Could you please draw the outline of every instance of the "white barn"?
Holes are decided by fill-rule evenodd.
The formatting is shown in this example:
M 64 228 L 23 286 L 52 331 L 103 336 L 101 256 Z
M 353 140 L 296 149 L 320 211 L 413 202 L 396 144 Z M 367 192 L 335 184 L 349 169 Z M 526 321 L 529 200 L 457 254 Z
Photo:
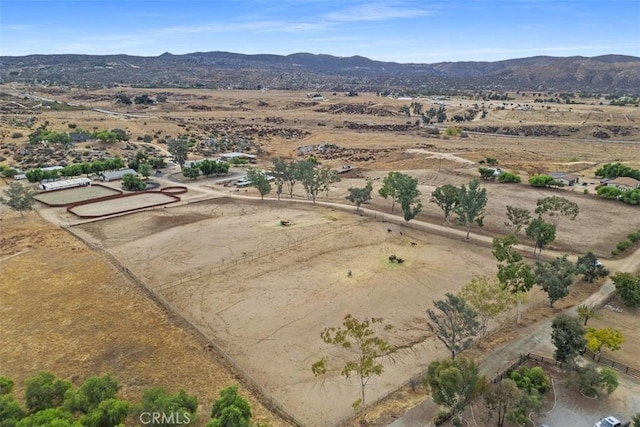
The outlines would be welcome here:
M 101 180 L 106 182 L 111 181 L 118 180 L 122 179 L 125 174 L 132 174 L 137 176 L 138 175 L 136 171 L 132 169 L 124 169 L 120 170 L 107 172 L 103 172 L 99 174 Z
M 91 185 L 91 180 L 87 178 L 76 178 L 74 179 L 64 180 L 48 182 L 42 182 L 39 184 L 39 188 L 45 191 L 49 191 L 80 187 L 85 187 Z

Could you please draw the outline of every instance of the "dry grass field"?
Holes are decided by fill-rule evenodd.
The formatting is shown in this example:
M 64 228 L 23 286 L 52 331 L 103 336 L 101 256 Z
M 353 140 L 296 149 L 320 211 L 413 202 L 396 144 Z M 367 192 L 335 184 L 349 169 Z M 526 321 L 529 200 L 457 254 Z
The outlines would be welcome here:
M 324 381 L 313 377 L 309 366 L 325 354 L 338 361 L 342 357 L 318 337 L 324 326 L 338 326 L 345 315 L 380 316 L 397 328 L 388 338 L 396 344 L 411 342 L 368 388 L 370 400 L 386 395 L 447 351 L 425 332 L 425 311 L 431 301 L 458 290 L 474 274 L 492 274 L 496 267 L 489 248 L 395 225 L 389 234 L 386 225 L 365 219 L 348 211 L 294 204 L 228 199 L 231 189 L 202 178 L 182 183 L 188 186 L 187 203 L 74 226 L 70 229 L 98 250 L 94 252 L 67 234 L 31 217 L 24 221 L 12 215 L 3 220 L 3 275 L 11 274 L 2 286 L 2 340 L 16 343 L 2 349 L 3 373 L 20 381 L 43 368 L 78 381 L 90 373 L 113 371 L 129 397 L 146 386 L 163 385 L 171 389 L 189 385 L 207 407 L 219 389 L 233 382 L 233 376 L 209 354 L 202 342 L 204 336 L 228 355 L 244 374 L 308 426 L 329 426 L 353 414 L 350 404 L 357 396 L 357 386 L 339 377 L 337 364 Z M 136 139 L 149 134 L 155 147 L 166 148 L 161 140 L 181 136 L 199 141 L 191 158 L 206 157 L 205 138 L 242 142 L 259 155 L 258 166 L 268 168 L 273 156 L 304 157 L 299 147 L 328 143 L 339 146 L 338 154 L 318 157 L 325 166 L 351 165 L 355 168 L 331 188 L 328 201 L 345 204 L 348 187 L 363 186 L 366 178 L 372 178 L 376 195 L 367 207 L 389 213 L 390 202 L 376 196 L 383 177 L 391 170 L 403 171 L 418 178 L 424 210 L 416 220 L 442 225 L 442 213 L 428 198 L 437 185 L 466 183 L 477 174 L 478 162 L 490 156 L 498 159 L 502 168 L 526 177 L 539 172 L 578 172 L 586 182 L 595 181 L 593 173 L 604 162 L 621 161 L 640 168 L 640 112 L 637 108 L 600 105 L 597 99 L 582 104 L 542 106 L 519 94 L 510 102 L 484 102 L 488 116 L 459 126 L 555 126 L 576 128 L 566 137 L 516 137 L 470 133 L 465 137 L 434 136 L 412 127 L 393 132 L 367 126 L 405 126 L 418 120 L 399 111 L 410 102 L 364 94 L 350 98 L 342 94 L 325 94 L 326 101 L 314 102 L 299 92 L 179 90 L 116 88 L 92 91 L 64 89 L 58 91 L 4 86 L 0 90 L 25 103 L 38 103 L 34 96 L 82 104 L 92 109 L 59 111 L 42 109 L 2 115 L 0 155 L 11 165 L 19 151 L 7 144 L 25 145 L 29 130 L 17 125 L 30 115 L 55 130 L 70 131 L 69 123 L 84 130 L 123 128 L 131 134 L 130 144 L 79 143 L 75 152 L 101 151 L 123 157 L 145 147 Z M 640 229 L 638 208 L 594 198 L 594 184 L 559 190 L 536 190 L 525 184 L 510 185 L 487 182 L 489 201 L 484 228 L 473 231 L 488 237 L 507 233 L 504 214 L 507 204 L 533 209 L 538 198 L 559 194 L 578 203 L 581 213 L 575 221 L 560 220 L 557 240 L 550 249 L 578 255 L 590 249 L 604 258 L 629 232 Z M 106 250 L 176 313 L 165 313 L 99 254 Z M 147 106 L 114 104 L 115 94 L 166 93 L 168 102 Z M 61 208 L 37 208 L 52 223 L 73 224 L 79 220 Z M 481 101 L 462 98 L 446 100 L 448 117 L 461 113 Z M 259 421 L 284 424 L 251 398 Z M 625 128 L 607 141 L 593 137 L 594 130 Z M 529 323 L 554 314 L 555 309 L 529 312 Z M 494 346 L 519 336 L 517 328 L 497 337 Z M 588 295 L 580 291 L 558 309 L 572 306 Z M 391 253 L 408 260 L 401 266 L 388 263 Z M 541 292 L 531 295 L 532 308 L 545 299 Z M 167 369 L 172 360 L 182 360 L 179 371 Z M 37 280 L 26 280 L 24 273 L 32 269 Z M 436 105 L 434 100 L 424 99 L 425 110 Z M 95 350 L 87 333 L 99 337 Z M 184 329 L 183 318 L 200 334 Z M 55 330 L 58 324 L 69 325 L 63 333 Z M 176 284 L 180 279 L 196 274 L 195 279 Z M 33 355 L 26 364 L 19 354 Z M 280 220 L 291 221 L 291 227 L 282 227 Z M 252 188 L 241 194 L 258 195 Z M 50 236 L 42 248 L 41 236 Z M 58 339 L 48 348 L 51 335 Z M 51 310 L 41 310 L 43 300 Z M 303 198 L 299 187 L 294 197 Z M 170 338 L 170 349 L 162 346 Z M 24 231 L 32 226 L 38 233 Z

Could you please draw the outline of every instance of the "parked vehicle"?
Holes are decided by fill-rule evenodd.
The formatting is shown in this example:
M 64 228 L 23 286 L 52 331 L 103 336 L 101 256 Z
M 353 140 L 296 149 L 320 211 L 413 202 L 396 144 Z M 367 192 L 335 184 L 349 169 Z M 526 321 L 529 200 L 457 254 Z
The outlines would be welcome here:
M 619 419 L 613 416 L 607 416 L 594 424 L 594 427 L 627 427 L 630 425 L 630 421 L 622 421 Z

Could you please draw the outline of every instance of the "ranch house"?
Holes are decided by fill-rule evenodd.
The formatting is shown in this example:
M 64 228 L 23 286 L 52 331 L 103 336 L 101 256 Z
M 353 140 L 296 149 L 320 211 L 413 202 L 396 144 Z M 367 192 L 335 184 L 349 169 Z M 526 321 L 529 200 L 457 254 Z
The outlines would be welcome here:
M 640 188 L 640 181 L 630 177 L 618 177 L 618 178 L 611 180 L 606 183 L 608 186 L 612 186 L 624 190 L 635 189 Z

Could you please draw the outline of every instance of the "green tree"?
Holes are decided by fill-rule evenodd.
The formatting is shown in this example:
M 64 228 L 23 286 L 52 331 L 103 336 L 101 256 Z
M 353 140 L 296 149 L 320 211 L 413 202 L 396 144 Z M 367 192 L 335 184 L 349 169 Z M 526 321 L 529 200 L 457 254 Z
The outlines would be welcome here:
M 565 216 L 572 220 L 576 218 L 579 213 L 579 206 L 575 203 L 570 201 L 565 198 L 557 196 L 552 196 L 537 200 L 537 208 L 535 209 L 535 213 L 541 216 L 547 215 L 556 226 L 560 217 Z
M 496 279 L 485 276 L 480 276 L 474 274 L 470 282 L 464 285 L 459 295 L 471 308 L 477 312 L 481 320 L 481 331 L 483 336 L 485 335 L 488 327 L 488 322 L 507 310 L 515 304 L 515 297 L 499 283 Z
M 552 184 L 555 180 L 552 176 L 546 175 L 536 175 L 531 177 L 528 181 L 531 186 L 536 187 L 542 188 L 551 186 Z
M 208 177 L 213 174 L 214 174 L 217 168 L 216 167 L 216 162 L 206 159 L 205 159 L 198 163 L 197 162 L 197 166 L 204 176 Z
M 477 319 L 478 313 L 466 303 L 464 299 L 450 293 L 445 294 L 446 299 L 442 300 L 434 301 L 434 305 L 438 312 L 431 309 L 427 309 L 428 320 L 427 324 L 429 329 L 447 348 L 450 352 L 452 359 L 455 359 L 457 354 L 470 347 L 473 343 L 473 339 L 480 332 L 481 326 Z
M 299 162 L 297 167 L 298 169 L 298 177 L 304 188 L 308 198 L 311 198 L 314 204 L 319 193 L 323 191 L 328 191 L 330 183 L 336 182 L 337 174 L 329 168 L 316 168 L 313 163 L 309 161 Z
M 140 178 L 138 176 L 131 173 L 128 173 L 122 176 L 121 184 L 122 188 L 127 191 L 140 191 L 146 189 L 146 183 Z
M 144 177 L 144 178 L 148 178 L 150 176 L 151 172 L 151 165 L 150 165 L 147 163 L 141 163 L 138 168 L 138 173 Z
M 96 139 L 104 143 L 114 143 L 117 141 L 118 137 L 116 134 L 107 130 L 103 130 L 95 133 L 94 136 Z
M 436 204 L 443 211 L 446 223 L 448 224 L 450 215 L 455 209 L 458 203 L 460 190 L 458 187 L 450 184 L 446 184 L 436 188 L 432 193 L 430 201 Z
M 490 385 L 487 391 L 484 395 L 485 405 L 489 411 L 490 416 L 493 412 L 497 412 L 497 418 L 496 422 L 498 427 L 503 427 L 507 413 L 522 400 L 522 392 L 518 387 L 513 380 L 507 378 L 495 384 Z
M 632 420 L 631 420 L 633 424 L 633 427 L 640 427 L 640 412 L 639 412 L 632 416 Z
M 45 177 L 45 171 L 39 168 L 34 168 L 36 169 L 30 169 L 26 171 L 25 175 L 28 181 L 28 182 L 33 183 L 42 181 Z
M 182 170 L 185 163 L 188 158 L 189 150 L 189 144 L 186 140 L 182 139 L 175 139 L 167 142 L 168 146 L 167 149 L 173 158 L 175 162 L 179 164 L 181 169 Z
M 129 412 L 130 406 L 128 402 L 114 398 L 110 398 L 102 401 L 85 416 L 80 417 L 80 422 L 83 426 L 90 427 L 107 427 L 123 425 Z
M 207 425 L 207 427 L 250 427 L 250 420 L 252 416 L 251 412 L 251 408 L 247 400 L 238 394 L 238 388 L 235 386 L 230 386 L 220 391 L 220 398 L 215 401 L 212 408 L 211 416 L 212 420 Z
M 618 272 L 611 277 L 614 284 L 616 291 L 627 307 L 634 308 L 640 307 L 640 273 L 634 275 L 626 272 Z
M 261 196 L 261 199 L 264 199 L 264 195 L 270 193 L 272 188 L 267 175 L 265 172 L 256 168 L 250 167 L 247 171 L 247 179 L 251 182 L 251 186 L 255 187 L 259 192 Z
M 459 196 L 458 203 L 455 208 L 455 212 L 458 217 L 458 221 L 462 224 L 466 226 L 466 240 L 469 240 L 470 230 L 471 225 L 476 222 L 481 225 L 485 214 L 485 209 L 487 202 L 487 196 L 486 189 L 481 189 L 479 180 L 475 179 L 469 182 L 468 188 L 463 185 L 461 186 Z
M 276 158 L 272 160 L 272 167 L 270 173 L 274 178 L 274 182 L 276 187 L 276 192 L 278 200 L 280 200 L 281 195 L 283 192 L 284 186 L 288 179 L 288 164 L 284 159 L 280 158 Z
M 565 314 L 560 314 L 553 319 L 551 327 L 552 327 L 551 341 L 556 347 L 554 354 L 556 360 L 563 364 L 573 362 L 576 357 L 586 347 L 585 330 L 577 317 L 571 317 Z
M 551 385 L 551 380 L 549 376 L 545 374 L 544 370 L 538 366 L 529 368 L 525 366 L 521 366 L 509 374 L 510 379 L 514 381 L 518 388 L 530 394 L 533 392 L 543 394 L 548 391 Z
M 369 179 L 365 187 L 357 188 L 349 188 L 349 195 L 345 198 L 355 204 L 357 212 L 361 204 L 366 203 L 371 200 L 372 183 Z
M 433 401 L 437 404 L 449 408 L 455 418 L 472 402 L 487 389 L 487 378 L 480 374 L 478 364 L 471 360 L 464 357 L 459 357 L 454 359 L 432 362 L 429 366 L 423 383 L 430 388 Z
M 498 181 L 502 183 L 520 183 L 522 178 L 518 175 L 508 172 L 502 172 L 498 177 Z
M 617 372 L 610 368 L 602 368 L 599 372 L 593 365 L 589 365 L 579 369 L 577 382 L 580 392 L 589 397 L 599 397 L 604 392 L 611 394 L 619 385 Z
M 182 169 L 182 172 L 185 177 L 195 180 L 200 176 L 201 172 L 200 168 L 196 165 L 194 165 L 190 167 L 186 167 Z
M 597 196 L 606 199 L 616 199 L 622 195 L 623 191 L 620 189 L 616 187 L 610 186 L 603 186 L 599 188 L 598 188 L 596 192 Z
M 37 412 L 49 408 L 56 408 L 63 403 L 65 393 L 71 388 L 71 384 L 66 381 L 56 379 L 54 375 L 50 372 L 43 371 L 32 377 L 26 380 L 25 399 L 26 405 L 30 412 Z
M 493 238 L 493 249 L 492 253 L 498 262 L 498 270 L 497 277 L 502 287 L 515 296 L 517 303 L 517 324 L 520 324 L 522 313 L 522 303 L 528 291 L 529 293 L 535 282 L 535 277 L 530 266 L 524 262 L 522 256 L 516 251 L 515 246 L 518 242 L 516 235 L 510 235 L 503 238 Z
M 395 205 L 398 201 L 397 194 L 399 186 L 399 178 L 400 172 L 390 172 L 383 180 L 383 184 L 379 191 L 379 195 L 385 199 L 390 198 L 392 203 L 391 210 L 393 214 Z
M 6 395 L 10 394 L 13 390 L 14 385 L 14 381 L 9 378 L 4 377 L 0 377 L 0 396 L 2 395 Z
M 600 309 L 598 306 L 583 304 L 578 306 L 576 310 L 579 318 L 584 320 L 583 326 L 587 325 L 589 319 L 594 318 L 600 318 Z
M 609 275 L 609 271 L 599 262 L 597 257 L 591 252 L 587 252 L 586 254 L 578 258 L 576 264 L 576 269 L 578 273 L 584 275 L 584 279 L 591 283 L 598 279 L 602 277 L 606 277 Z
M 354 409 L 360 409 L 360 416 L 364 419 L 366 403 L 365 396 L 365 389 L 370 380 L 375 376 L 379 376 L 385 371 L 381 358 L 395 352 L 395 348 L 386 340 L 377 335 L 373 325 L 382 325 L 384 319 L 380 318 L 365 319 L 361 321 L 348 314 L 344 318 L 342 326 L 337 328 L 333 327 L 326 328 L 321 334 L 321 338 L 325 343 L 334 345 L 352 353 L 353 357 L 345 363 L 340 373 L 347 379 L 355 374 L 359 381 L 361 397 L 353 404 Z M 327 370 L 328 358 L 324 357 L 312 365 L 312 372 L 317 376 L 325 374 Z M 384 325 L 384 330 L 392 329 L 391 325 Z
M 557 301 L 565 297 L 569 294 L 569 288 L 573 283 L 575 275 L 575 268 L 572 262 L 565 255 L 548 262 L 537 261 L 534 274 L 536 282 L 547 294 L 550 302 L 550 308 Z
M 588 348 L 594 352 L 600 352 L 603 346 L 613 351 L 618 351 L 625 340 L 623 334 L 619 331 L 615 329 L 606 327 L 597 329 L 595 328 L 587 327 L 585 332 L 586 346 Z
M 541 254 L 543 248 L 555 240 L 556 234 L 556 225 L 552 223 L 546 222 L 543 218 L 539 217 L 530 222 L 525 231 L 527 237 L 535 242 L 534 251 L 534 255 L 537 248 Z
M 494 179 L 495 177 L 494 175 L 495 169 L 483 167 L 480 167 L 478 170 L 480 174 L 480 178 L 485 180 Z
M 25 417 L 25 412 L 20 405 L 15 399 L 12 394 L 2 394 L 0 397 L 0 426 L 5 427 L 12 427 L 16 426 L 19 421 Z
M 296 184 L 300 179 L 302 169 L 307 162 L 302 161 L 302 162 L 291 161 L 286 163 L 286 166 L 283 170 L 283 179 L 288 192 L 291 199 L 293 196 L 293 191 Z
M 416 217 L 422 211 L 422 205 L 419 199 L 421 193 L 417 188 L 418 180 L 415 178 L 405 174 L 399 174 L 396 181 L 397 187 L 395 192 L 398 201 L 403 211 L 403 218 L 407 222 Z
M 508 221 L 504 224 L 509 227 L 510 227 L 513 234 L 517 234 L 523 227 L 529 224 L 531 217 L 531 213 L 525 208 L 521 208 L 508 205 L 506 208 L 506 214 Z
M 35 201 L 33 197 L 35 193 L 33 190 L 17 182 L 13 182 L 6 190 L 4 190 L 0 199 L 0 203 L 4 204 L 12 210 L 19 212 L 22 217 L 24 213 L 32 210 Z
M 53 427 L 84 427 L 78 422 L 74 422 L 71 414 L 59 408 L 47 408 L 33 413 L 30 415 L 20 420 L 16 425 L 16 427 L 38 427 L 42 426 Z
M 19 172 L 15 169 L 4 165 L 0 165 L 0 170 L 3 178 L 11 178 L 15 177 L 18 173 Z M 6 179 L 5 182 L 6 184 Z
M 143 394 L 142 401 L 135 409 L 135 413 L 150 412 L 148 413 L 158 412 L 168 414 L 172 413 L 182 415 L 189 414 L 181 418 L 183 421 L 188 417 L 192 422 L 196 420 L 195 414 L 198 406 L 197 397 L 189 395 L 182 389 L 174 395 L 170 395 L 161 387 L 146 389 Z M 154 425 L 166 427 L 178 426 L 185 423 L 176 423 L 175 420 L 166 420 L 174 422 L 156 423 Z

